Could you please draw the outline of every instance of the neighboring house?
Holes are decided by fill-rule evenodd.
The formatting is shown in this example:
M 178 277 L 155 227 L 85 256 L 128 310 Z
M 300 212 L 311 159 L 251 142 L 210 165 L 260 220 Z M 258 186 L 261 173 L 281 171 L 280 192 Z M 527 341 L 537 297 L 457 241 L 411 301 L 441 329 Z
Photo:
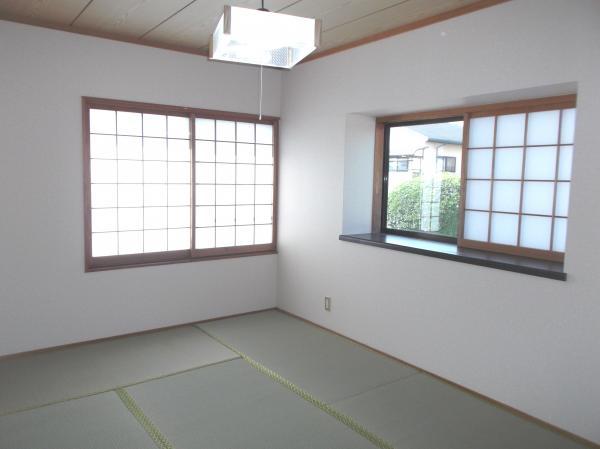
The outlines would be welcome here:
M 441 182 L 443 174 L 454 174 L 460 177 L 461 169 L 462 139 L 463 127 L 461 122 L 449 122 L 445 123 L 398 127 L 390 129 L 390 144 L 388 172 L 388 191 L 392 191 L 400 185 L 417 177 L 422 180 L 421 217 L 420 230 L 430 232 L 439 231 L 439 217 Z

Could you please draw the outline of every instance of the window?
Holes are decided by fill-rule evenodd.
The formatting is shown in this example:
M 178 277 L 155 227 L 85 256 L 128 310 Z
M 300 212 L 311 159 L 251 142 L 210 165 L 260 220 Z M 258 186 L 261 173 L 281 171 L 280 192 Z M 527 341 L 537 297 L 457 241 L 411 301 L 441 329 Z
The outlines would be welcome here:
M 457 242 L 457 246 L 561 262 L 565 252 L 572 159 L 574 151 L 575 95 L 550 98 L 378 118 L 374 197 L 373 228 L 382 232 L 436 240 Z M 392 168 L 394 159 L 399 157 L 410 161 L 410 173 L 396 173 Z
M 83 102 L 84 126 L 86 238 L 86 270 L 103 269 L 124 266 L 187 261 L 211 257 L 267 253 L 275 250 L 276 137 L 277 133 L 277 118 L 266 118 L 260 121 L 249 115 L 216 112 L 185 108 L 86 98 Z
M 388 167 L 384 180 L 384 228 L 386 233 L 400 234 L 418 236 L 445 241 L 456 241 L 458 230 L 460 176 L 455 174 L 456 168 L 456 161 L 461 159 L 463 127 L 462 117 L 452 117 L 445 119 L 390 124 L 386 127 L 385 159 Z M 397 170 L 398 161 L 406 162 L 406 170 Z
M 398 157 L 390 157 L 389 164 L 389 171 L 392 172 L 407 172 L 409 168 L 409 160 L 408 158 Z

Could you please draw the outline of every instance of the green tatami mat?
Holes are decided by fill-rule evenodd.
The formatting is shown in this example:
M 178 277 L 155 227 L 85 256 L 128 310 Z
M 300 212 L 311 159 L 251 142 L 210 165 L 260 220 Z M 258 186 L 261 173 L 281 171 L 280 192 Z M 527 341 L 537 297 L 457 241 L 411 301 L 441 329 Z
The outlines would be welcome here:
M 508 411 L 426 374 L 419 374 L 333 404 L 334 408 L 353 417 L 379 436 L 385 439 L 398 448 L 426 449 L 572 449 L 584 447 L 540 425 L 513 414 Z
M 325 402 L 333 402 L 366 391 L 370 389 L 415 374 L 415 369 L 376 353 L 348 340 L 277 311 L 270 311 L 260 313 L 199 324 L 198 326 L 255 360 L 261 363 Z
M 0 417 L 0 448 L 5 449 L 157 449 L 155 444 L 113 391 L 103 394 L 40 408 L 7 416 Z
M 0 383 L 2 390 L 0 397 L 0 415 L 73 398 L 114 389 L 114 388 L 238 357 L 234 353 L 201 332 L 192 326 L 178 328 L 69 347 L 61 349 L 18 356 L 0 361 Z
M 375 448 L 368 441 L 318 408 L 305 401 L 283 386 L 257 371 L 242 359 L 228 362 L 133 386 L 125 389 L 147 416 L 176 449 L 362 449 Z

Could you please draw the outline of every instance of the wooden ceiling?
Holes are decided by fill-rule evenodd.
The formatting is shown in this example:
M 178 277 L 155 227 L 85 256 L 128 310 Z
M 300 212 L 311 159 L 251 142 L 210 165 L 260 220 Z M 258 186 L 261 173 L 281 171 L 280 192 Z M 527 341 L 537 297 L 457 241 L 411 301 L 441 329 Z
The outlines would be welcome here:
M 0 0 L 0 19 L 9 20 L 68 31 L 198 54 L 206 55 L 209 38 L 226 4 L 252 8 L 259 8 L 261 0 Z M 322 19 L 322 46 L 313 58 L 336 52 L 348 48 L 500 3 L 508 0 L 265 0 L 265 7 L 272 11 Z

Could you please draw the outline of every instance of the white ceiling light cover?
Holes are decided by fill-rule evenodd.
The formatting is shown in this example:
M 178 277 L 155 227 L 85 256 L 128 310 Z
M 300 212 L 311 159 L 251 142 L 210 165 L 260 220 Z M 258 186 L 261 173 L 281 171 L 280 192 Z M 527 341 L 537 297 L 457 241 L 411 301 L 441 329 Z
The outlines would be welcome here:
M 209 59 L 289 69 L 315 50 L 319 45 L 321 27 L 320 20 L 245 8 L 229 6 L 225 6 L 224 12 L 211 38 Z

